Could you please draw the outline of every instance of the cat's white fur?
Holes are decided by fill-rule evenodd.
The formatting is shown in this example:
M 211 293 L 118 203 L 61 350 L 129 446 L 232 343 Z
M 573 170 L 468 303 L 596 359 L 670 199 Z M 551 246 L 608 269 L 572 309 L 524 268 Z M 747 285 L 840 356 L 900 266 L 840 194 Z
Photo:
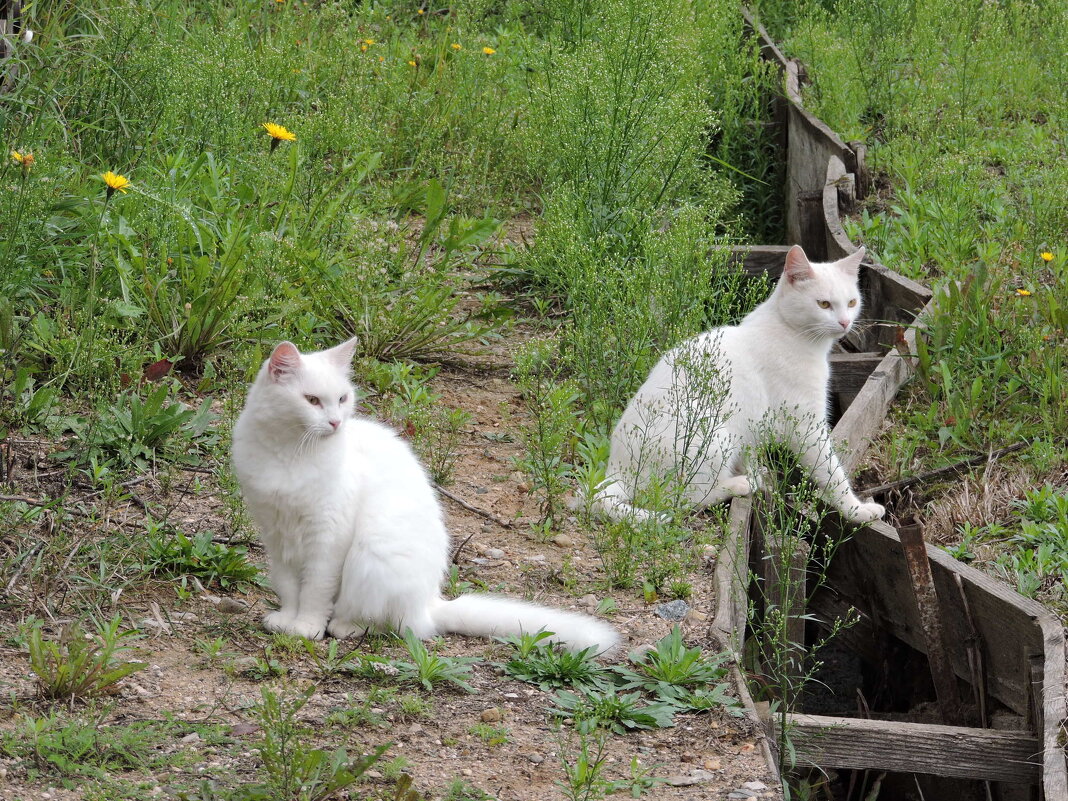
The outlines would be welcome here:
M 436 494 L 425 471 L 407 444 L 385 425 L 354 415 L 354 388 L 348 378 L 355 339 L 325 351 L 301 354 L 290 342 L 279 343 L 259 371 L 233 433 L 233 463 L 246 503 L 259 529 L 270 560 L 270 579 L 281 606 L 263 619 L 265 628 L 318 640 L 326 633 L 339 638 L 361 634 L 367 628 L 411 629 L 421 639 L 447 632 L 489 637 L 547 630 L 555 633 L 553 640 L 573 649 L 592 647 L 603 653 L 619 640 L 613 628 L 592 617 L 485 594 L 466 594 L 449 601 L 440 596 L 440 586 L 449 566 L 449 540 Z
M 664 355 L 628 405 L 612 434 L 606 480 L 593 498 L 592 509 L 612 519 L 648 517 L 649 512 L 633 505 L 635 495 L 655 481 L 684 475 L 683 500 L 700 508 L 751 492 L 744 456 L 769 436 L 790 445 L 825 497 L 850 520 L 865 523 L 883 516 L 885 509 L 878 503 L 860 501 L 833 451 L 827 423 L 829 356 L 833 344 L 851 329 L 862 307 L 857 276 L 864 248 L 834 263 L 811 263 L 798 245 L 787 253 L 783 274 L 771 296 L 737 324 L 701 334 Z M 721 388 L 713 409 L 702 408 L 717 380 Z M 701 421 L 714 418 L 714 423 L 701 431 Z M 703 377 L 695 378 L 693 365 L 699 365 Z

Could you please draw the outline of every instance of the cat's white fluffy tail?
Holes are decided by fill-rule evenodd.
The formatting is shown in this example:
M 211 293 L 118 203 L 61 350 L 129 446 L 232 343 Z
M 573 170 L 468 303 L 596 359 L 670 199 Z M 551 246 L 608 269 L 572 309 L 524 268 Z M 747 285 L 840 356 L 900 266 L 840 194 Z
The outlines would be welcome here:
M 611 626 L 589 615 L 565 611 L 489 594 L 464 594 L 453 600 L 440 600 L 431 613 L 439 633 L 449 632 L 489 638 L 549 631 L 555 633 L 550 642 L 559 643 L 571 650 L 581 650 L 593 647 L 598 654 L 610 651 L 618 644 L 619 636 Z

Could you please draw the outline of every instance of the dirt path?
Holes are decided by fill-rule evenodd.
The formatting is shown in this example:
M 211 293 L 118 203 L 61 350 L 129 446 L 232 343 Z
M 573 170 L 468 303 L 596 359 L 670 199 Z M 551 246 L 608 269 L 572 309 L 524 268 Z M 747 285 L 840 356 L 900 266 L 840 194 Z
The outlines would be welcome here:
M 274 659 L 290 685 L 318 684 L 318 691 L 300 713 L 320 746 L 358 752 L 389 741 L 393 744 L 369 781 L 387 797 L 396 772 L 409 771 L 418 790 L 438 799 L 456 778 L 502 801 L 528 801 L 564 797 L 557 785 L 564 777 L 561 758 L 575 759 L 576 740 L 567 727 L 555 728 L 547 711 L 552 695 L 506 676 L 492 664 L 509 658 L 505 645 L 453 636 L 445 638 L 442 655 L 484 658 L 473 670 L 473 694 L 441 688 L 430 694 L 403 687 L 369 698 L 376 684 L 348 674 L 326 679 L 299 643 L 284 647 L 261 631 L 258 621 L 272 595 L 266 590 L 228 594 L 216 588 L 179 597 L 176 582 L 150 584 L 116 598 L 116 609 L 143 627 L 138 656 L 150 666 L 129 678 L 98 713 L 103 726 L 125 726 L 138 721 L 173 721 L 168 736 L 154 747 L 172 763 L 164 770 L 112 773 L 135 797 L 169 797 L 207 777 L 226 788 L 254 778 L 261 734 L 251 714 L 262 689 L 256 661 Z M 522 331 L 495 345 L 487 367 L 477 370 L 444 368 L 432 381 L 443 402 L 472 414 L 459 446 L 451 494 L 511 525 L 504 527 L 446 498 L 442 500 L 455 544 L 466 543 L 458 555 L 459 579 L 550 605 L 591 612 L 604 595 L 601 565 L 592 543 L 569 522 L 560 531 L 571 540 L 565 546 L 536 539 L 529 528 L 537 509 L 512 461 L 521 451 L 516 425 L 526 412 L 509 376 L 510 348 L 526 336 Z M 681 786 L 657 785 L 645 797 L 664 799 L 776 798 L 759 749 L 759 734 L 747 721 L 720 712 L 678 716 L 676 727 L 610 736 L 607 741 L 605 779 L 628 779 L 633 767 Z M 187 474 L 188 485 L 151 479 L 136 487 L 139 500 L 153 510 L 173 506 L 170 520 L 189 536 L 204 530 L 227 532 L 226 488 L 212 474 Z M 25 651 L 8 640 L 0 651 L 0 734 L 19 740 L 25 717 L 47 713 L 37 700 Z M 33 778 L 25 760 L 0 752 L 0 799 L 112 798 L 89 782 L 44 775 Z M 619 609 L 612 617 L 628 649 L 651 644 L 672 628 L 633 591 L 611 593 Z M 706 622 L 713 612 L 710 564 L 691 577 L 694 591 L 683 630 L 687 644 L 710 648 Z M 106 525 L 79 516 L 70 520 L 88 536 L 137 537 L 143 513 L 137 504 L 125 502 L 112 509 Z M 0 614 L 4 632 L 11 636 L 40 583 L 23 587 L 17 579 Z M 369 720 L 339 725 L 337 711 L 361 708 Z M 203 643 L 222 638 L 224 654 L 209 660 Z M 21 493 L 39 497 L 48 487 L 32 486 L 24 470 Z M 198 734 L 193 725 L 212 725 L 215 736 Z M 262 550 L 252 548 L 253 560 L 264 563 Z M 401 657 L 403 650 L 388 645 L 386 653 Z

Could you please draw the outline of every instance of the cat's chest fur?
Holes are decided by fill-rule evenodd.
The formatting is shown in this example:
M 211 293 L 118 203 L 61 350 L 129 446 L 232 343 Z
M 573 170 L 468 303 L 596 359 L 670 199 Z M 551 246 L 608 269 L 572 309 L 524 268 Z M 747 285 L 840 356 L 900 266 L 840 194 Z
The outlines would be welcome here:
M 353 519 L 359 508 L 363 469 L 360 450 L 352 440 L 352 432 L 347 430 L 325 443 L 321 442 L 310 448 L 292 448 L 257 437 L 251 432 L 235 432 L 235 468 L 250 510 L 266 540 L 278 542 L 301 542 L 309 536 L 350 536 Z

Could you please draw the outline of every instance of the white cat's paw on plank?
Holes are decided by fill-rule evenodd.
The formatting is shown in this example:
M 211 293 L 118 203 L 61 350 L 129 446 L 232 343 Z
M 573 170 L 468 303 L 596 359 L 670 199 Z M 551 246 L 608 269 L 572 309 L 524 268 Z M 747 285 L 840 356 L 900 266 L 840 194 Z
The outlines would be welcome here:
M 879 503 L 871 502 L 867 502 L 845 510 L 845 515 L 849 521 L 856 523 L 867 523 L 882 518 L 885 514 L 885 507 Z
M 724 489 L 728 491 L 731 497 L 742 497 L 747 496 L 751 493 L 753 488 L 749 478 L 745 475 L 739 475 L 726 480 L 723 484 Z

